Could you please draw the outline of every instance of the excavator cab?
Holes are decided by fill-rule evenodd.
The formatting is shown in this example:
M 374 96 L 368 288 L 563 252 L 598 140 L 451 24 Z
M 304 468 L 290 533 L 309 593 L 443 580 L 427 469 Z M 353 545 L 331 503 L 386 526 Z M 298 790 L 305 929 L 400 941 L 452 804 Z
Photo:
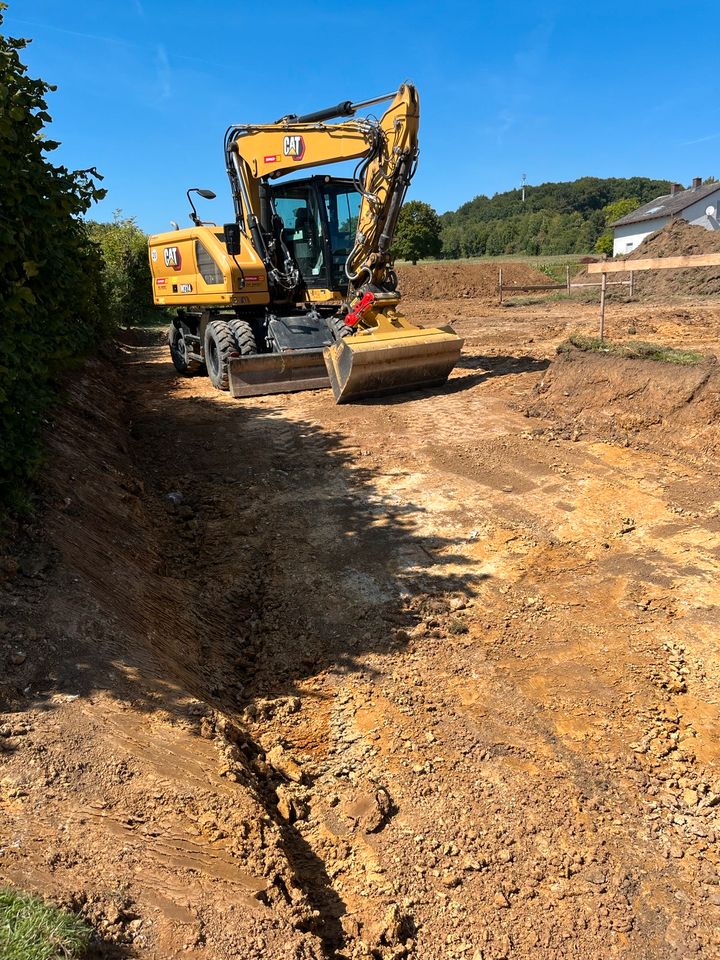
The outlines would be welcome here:
M 270 196 L 273 212 L 280 219 L 283 242 L 297 264 L 311 300 L 342 300 L 347 295 L 349 283 L 344 266 L 354 241 L 362 197 L 351 180 L 324 176 L 312 177 L 288 181 L 270 187 Z

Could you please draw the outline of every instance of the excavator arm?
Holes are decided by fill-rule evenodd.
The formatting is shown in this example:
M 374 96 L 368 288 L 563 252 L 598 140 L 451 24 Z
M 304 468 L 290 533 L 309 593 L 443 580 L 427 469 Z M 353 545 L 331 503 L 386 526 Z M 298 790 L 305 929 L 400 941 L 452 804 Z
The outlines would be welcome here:
M 411 84 L 403 84 L 396 94 L 356 104 L 346 101 L 328 109 L 300 117 L 290 115 L 273 124 L 232 126 L 227 132 L 225 143 L 226 159 L 238 223 L 251 238 L 255 249 L 265 262 L 271 277 L 285 288 L 297 281 L 288 252 L 271 251 L 271 213 L 264 185 L 266 181 L 305 169 L 337 162 L 361 159 L 354 181 L 362 198 L 354 244 L 346 263 L 346 273 L 355 291 L 365 282 L 385 290 L 392 282 L 390 249 L 399 213 L 416 165 L 418 150 L 419 105 L 417 92 Z M 351 119 L 329 124 L 327 120 L 354 114 L 360 108 L 392 98 L 392 102 L 379 121 L 367 118 Z
M 415 87 L 404 83 L 395 94 L 356 104 L 347 102 L 304 116 L 289 115 L 272 124 L 231 126 L 226 133 L 225 152 L 237 222 L 264 263 L 271 288 L 290 303 L 302 284 L 298 266 L 282 239 L 282 227 L 274 212 L 269 181 L 293 172 L 342 161 L 359 160 L 354 179 L 361 201 L 354 243 L 344 265 L 349 282 L 349 299 L 337 321 L 342 329 L 337 340 L 324 350 L 324 359 L 336 402 L 443 383 L 458 360 L 463 342 L 450 327 L 424 329 L 398 312 L 400 297 L 392 264 L 391 247 L 400 210 L 416 166 L 418 154 L 419 102 Z M 380 119 L 354 116 L 359 109 L 388 100 L 392 101 Z

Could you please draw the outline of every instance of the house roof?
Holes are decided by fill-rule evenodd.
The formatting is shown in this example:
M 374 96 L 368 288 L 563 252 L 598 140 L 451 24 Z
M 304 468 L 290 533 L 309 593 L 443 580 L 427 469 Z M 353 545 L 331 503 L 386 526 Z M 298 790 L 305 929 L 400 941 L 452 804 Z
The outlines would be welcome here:
M 720 183 L 715 182 L 702 185 L 696 188 L 678 191 L 673 195 L 662 196 L 641 206 L 630 213 L 616 220 L 609 225 L 612 228 L 623 225 L 676 215 L 694 203 L 720 190 Z

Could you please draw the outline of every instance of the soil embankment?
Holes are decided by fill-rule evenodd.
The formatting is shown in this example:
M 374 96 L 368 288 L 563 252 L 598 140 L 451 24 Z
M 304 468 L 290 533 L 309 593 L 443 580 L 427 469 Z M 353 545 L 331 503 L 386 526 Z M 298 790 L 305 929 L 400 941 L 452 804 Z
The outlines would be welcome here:
M 405 298 L 412 299 L 442 300 L 463 298 L 485 302 L 498 300 L 498 263 L 478 262 L 460 263 L 453 261 L 448 263 L 423 263 L 416 265 L 402 265 L 398 269 L 399 286 Z M 550 284 L 554 282 L 545 274 L 525 264 L 517 262 L 503 263 L 503 282 L 509 289 L 513 286 Z
M 614 258 L 613 263 L 622 260 L 628 263 L 628 272 L 609 275 L 610 280 L 628 280 L 633 261 L 640 259 L 720 253 L 720 232 L 706 230 L 702 226 L 692 225 L 681 219 L 676 219 L 645 239 L 632 253 L 623 258 Z M 670 298 L 717 296 L 720 292 L 720 267 L 698 267 L 690 269 L 662 269 L 650 271 L 636 271 L 634 279 L 634 294 L 638 299 L 660 301 Z M 599 274 L 589 275 L 584 267 L 574 279 L 579 282 L 598 282 Z
M 711 463 L 720 464 L 720 371 L 714 358 L 698 364 L 684 365 L 649 360 L 621 358 L 601 353 L 574 350 L 556 357 L 534 390 L 532 400 L 524 407 L 529 416 L 542 418 L 577 436 L 581 435 L 676 455 L 681 453 L 707 466 Z

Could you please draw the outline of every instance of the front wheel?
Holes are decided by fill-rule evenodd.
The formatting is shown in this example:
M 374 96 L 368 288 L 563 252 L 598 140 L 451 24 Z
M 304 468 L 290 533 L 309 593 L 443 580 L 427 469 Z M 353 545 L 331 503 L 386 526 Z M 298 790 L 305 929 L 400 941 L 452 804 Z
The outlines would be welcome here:
M 204 341 L 204 353 L 208 376 L 214 386 L 220 390 L 228 390 L 229 386 L 228 371 L 228 362 L 233 355 L 237 355 L 238 351 L 230 326 L 226 321 L 214 320 L 207 324 Z

